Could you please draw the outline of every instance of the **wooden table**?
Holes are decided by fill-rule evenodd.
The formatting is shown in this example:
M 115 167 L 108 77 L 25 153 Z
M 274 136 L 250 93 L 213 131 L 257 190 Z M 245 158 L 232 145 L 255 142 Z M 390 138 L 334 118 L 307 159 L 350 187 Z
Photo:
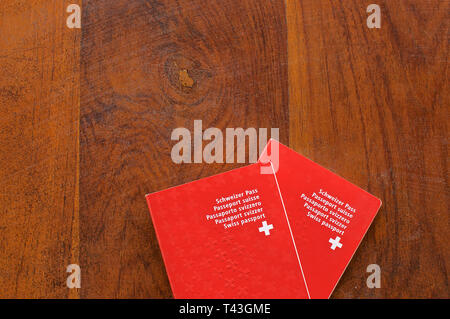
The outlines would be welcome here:
M 449 92 L 448 70 L 449 0 L 363 0 L 180 0 L 64 0 L 1 1 L 0 7 L 0 297 L 89 298 L 166 298 L 172 295 L 144 198 L 145 194 L 234 168 L 238 164 L 174 164 L 170 157 L 172 131 L 179 126 L 192 129 L 194 119 L 202 119 L 204 127 L 280 128 L 280 141 L 382 199 L 383 206 L 332 296 L 336 298 L 449 297 L 448 276 L 449 254 L 448 120 Z M 82 4 L 82 29 L 69 29 L 66 25 L 68 4 Z M 81 265 L 81 289 L 66 288 L 66 266 L 73 263 Z M 374 2 L 381 6 L 381 29 L 368 29 L 366 6 Z M 374 263 L 381 266 L 381 289 L 370 289 L 366 286 L 367 266 Z

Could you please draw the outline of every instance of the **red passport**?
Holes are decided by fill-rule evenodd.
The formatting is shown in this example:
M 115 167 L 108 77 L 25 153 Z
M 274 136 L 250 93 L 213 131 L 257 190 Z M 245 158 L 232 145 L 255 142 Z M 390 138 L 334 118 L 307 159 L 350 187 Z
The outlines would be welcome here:
M 147 200 L 173 293 L 175 298 L 328 298 L 332 292 L 374 217 L 380 205 L 380 200 L 275 141 L 271 140 L 258 163 L 155 193 L 147 195 Z
M 378 211 L 382 202 L 377 198 L 337 175 L 306 158 L 278 142 L 274 140 L 270 140 L 259 160 L 272 168 L 287 215 L 287 220 L 291 228 L 301 261 L 308 291 L 311 298 L 329 298 Z
M 308 298 L 306 289 L 295 247 L 289 232 L 276 184 L 272 174 L 260 174 L 261 164 L 257 163 L 252 165 L 148 195 L 147 201 L 172 289 L 175 298 Z

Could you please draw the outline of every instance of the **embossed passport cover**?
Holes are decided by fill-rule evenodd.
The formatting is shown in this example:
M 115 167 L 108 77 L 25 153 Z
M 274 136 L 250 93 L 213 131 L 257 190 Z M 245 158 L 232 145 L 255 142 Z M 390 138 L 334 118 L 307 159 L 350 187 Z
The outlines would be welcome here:
M 329 298 L 381 205 L 380 200 L 354 185 L 274 140 L 270 140 L 258 163 L 155 193 L 147 195 L 147 201 L 175 299 L 176 298 Z M 267 156 L 275 153 L 279 156 Z
M 306 158 L 284 145 L 272 139 L 261 156 L 260 161 L 270 158 L 267 154 L 273 151 L 279 154 L 271 157 L 279 162 L 272 166 L 278 168 L 275 175 L 276 179 L 296 245 L 301 262 L 310 298 L 329 298 L 381 206 L 381 201 L 377 198 L 339 176 Z
M 308 298 L 293 242 L 291 238 L 273 174 L 260 174 L 260 163 L 248 166 L 148 195 L 147 200 L 172 289 L 175 298 Z

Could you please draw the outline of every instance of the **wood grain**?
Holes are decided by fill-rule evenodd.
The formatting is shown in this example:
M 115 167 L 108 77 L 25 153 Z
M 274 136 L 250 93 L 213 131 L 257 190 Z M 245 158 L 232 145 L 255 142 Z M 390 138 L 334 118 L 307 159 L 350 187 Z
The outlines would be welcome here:
M 382 9 L 382 29 L 370 29 L 366 27 L 366 8 L 372 1 L 287 0 L 290 101 L 290 144 L 293 148 L 381 198 L 383 206 L 333 295 L 338 298 L 393 297 L 424 298 L 449 296 L 448 277 L 449 255 L 448 208 L 448 108 L 449 104 L 448 59 L 449 1 L 376 1 Z M 373 263 L 379 264 L 382 272 L 382 289 L 368 289 L 365 283 L 367 266 Z
M 77 148 L 79 100 L 79 65 L 80 31 L 68 29 L 65 25 L 67 1 L 27 1 L 11 0 L 0 2 L 0 202 L 0 298 L 65 298 L 70 295 L 66 285 L 66 266 L 77 261 L 72 253 L 77 244 L 76 232 L 78 228 L 76 219 L 77 209 Z
M 144 198 L 145 194 L 234 168 L 242 164 L 174 164 L 170 158 L 172 130 L 182 126 L 192 131 L 194 120 L 203 120 L 203 127 L 280 128 L 280 141 L 381 198 L 384 205 L 333 294 L 334 298 L 449 297 L 448 276 L 449 255 L 448 234 L 448 113 L 449 97 L 448 64 L 449 0 L 381 0 L 376 1 L 344 0 L 83 0 L 82 31 L 66 28 L 66 5 L 82 0 L 7 0 L 0 4 L 0 298 L 93 298 L 164 298 L 172 296 Z M 81 264 L 82 289 L 70 291 L 66 286 L 66 266 L 71 263 Z M 366 28 L 366 7 L 375 1 L 382 9 L 381 29 Z M 382 289 L 368 289 L 366 267 L 373 262 L 381 266 Z
M 175 128 L 184 127 L 193 130 L 194 120 L 203 120 L 203 128 L 250 127 L 280 128 L 281 140 L 288 142 L 287 36 L 283 1 L 240 0 L 138 1 L 119 0 L 115 1 L 84 1 L 84 14 L 82 35 L 80 205 L 81 262 L 84 266 L 82 297 L 171 297 L 170 289 L 144 198 L 145 194 L 231 169 L 238 165 L 174 164 L 170 157 L 172 145 L 171 134 Z

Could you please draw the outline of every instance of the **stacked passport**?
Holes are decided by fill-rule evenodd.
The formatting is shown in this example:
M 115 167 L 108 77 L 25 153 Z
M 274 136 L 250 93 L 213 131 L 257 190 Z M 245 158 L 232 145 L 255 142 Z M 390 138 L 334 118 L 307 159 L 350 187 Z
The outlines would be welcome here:
M 370 194 L 274 140 L 270 140 L 258 163 L 155 193 L 147 195 L 147 200 L 172 289 L 175 298 L 329 298 L 381 205 L 381 201 Z

